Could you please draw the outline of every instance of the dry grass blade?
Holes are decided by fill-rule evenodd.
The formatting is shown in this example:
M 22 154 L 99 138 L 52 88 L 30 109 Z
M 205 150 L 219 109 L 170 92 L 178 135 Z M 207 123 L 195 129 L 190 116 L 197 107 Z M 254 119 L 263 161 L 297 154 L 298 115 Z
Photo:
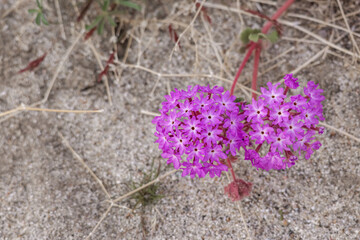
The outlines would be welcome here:
M 90 174 L 96 181 L 100 186 L 102 190 L 106 195 L 108 199 L 111 199 L 111 197 L 107 190 L 106 189 L 102 182 L 96 175 L 88 166 L 85 162 L 75 151 L 70 145 L 69 143 L 63 136 L 59 131 L 58 134 L 60 138 L 61 138 L 64 144 L 72 153 L 75 157 L 75 158 L 79 160 L 79 161 L 86 169 Z
M 294 48 L 296 47 L 292 46 L 290 48 L 280 54 L 273 58 L 267 61 L 262 63 L 262 65 L 266 65 L 286 55 L 292 51 L 296 49 Z
M 229 79 L 224 78 L 216 75 L 204 74 L 174 74 L 160 73 L 145 67 L 136 65 L 129 64 L 125 64 L 121 62 L 117 61 L 113 61 L 116 63 L 121 65 L 125 67 L 132 68 L 136 68 L 153 74 L 160 77 L 169 78 L 173 78 L 171 77 L 178 78 L 187 78 L 191 77 L 202 78 L 211 78 L 220 80 L 231 84 L 233 81 Z M 237 83 L 237 85 L 241 88 L 246 90 L 249 92 L 253 93 L 260 94 L 259 92 L 247 87 L 240 83 Z
M 360 53 L 359 47 L 358 46 L 354 38 L 353 33 L 351 30 L 346 17 L 343 10 L 341 2 L 338 0 L 337 1 L 337 2 L 339 6 L 339 8 L 343 17 L 344 21 L 351 39 L 354 49 L 355 48 L 357 55 L 359 55 Z
M 84 32 L 84 30 L 82 30 L 78 35 L 72 44 L 68 49 L 62 58 L 51 80 L 48 88 L 45 94 L 43 99 L 39 102 L 42 103 L 42 104 L 46 102 L 48 98 L 56 80 L 64 64 L 67 60 L 70 54 L 73 50 L 76 44 L 78 43 L 82 36 Z
M 100 225 L 106 217 L 112 208 L 113 206 L 113 204 L 111 204 L 103 214 L 100 219 L 92 230 L 89 234 L 85 239 L 86 240 L 90 239 L 90 238 L 95 232 Z
M 6 17 L 15 10 L 17 9 L 20 4 L 21 3 L 25 0 L 18 0 L 17 2 L 13 4 L 10 8 L 3 13 L 0 19 L 2 19 Z
M 360 59 L 360 55 L 356 54 L 333 43 L 308 30 L 291 22 L 284 20 L 279 20 L 279 24 L 280 23 L 284 25 L 289 26 L 307 34 L 313 37 L 323 43 L 346 54 L 357 58 Z
M 354 32 L 349 29 L 347 29 L 338 25 L 337 25 L 320 20 L 312 17 L 309 17 L 305 15 L 297 14 L 293 13 L 289 13 L 288 16 L 297 18 L 307 20 L 321 24 L 327 26 L 344 31 L 354 35 L 358 37 L 360 37 L 360 34 Z
M 0 117 L 1 117 L 15 113 L 21 111 L 32 111 L 47 112 L 66 113 L 76 113 L 80 114 L 85 113 L 100 113 L 104 111 L 103 109 L 97 110 L 76 110 L 58 109 L 39 108 L 24 106 L 26 105 L 22 105 L 18 107 L 8 111 L 1 113 L 0 112 Z
M 161 114 L 148 111 L 144 110 L 141 110 L 140 113 L 146 115 L 157 117 L 155 116 L 161 116 Z
M 295 23 L 280 19 L 277 21 L 281 24 L 294 28 L 311 36 L 323 43 L 346 54 L 357 58 L 360 59 L 360 55 L 354 53 L 348 50 L 334 44 L 330 42 L 316 34 L 302 27 L 295 24 Z M 254 17 L 258 17 L 258 16 L 248 13 L 240 9 L 233 8 L 220 4 L 208 3 L 204 3 L 204 6 L 211 8 L 220 9 L 220 10 L 229 11 L 237 13 L 241 13 L 248 16 Z
M 61 34 L 63 39 L 65 40 L 67 39 L 66 37 L 63 21 L 60 7 L 59 2 L 58 0 L 55 0 L 55 4 L 57 12 L 58 18 L 59 23 L 61 28 Z
M 160 176 L 144 185 L 120 197 L 116 198 L 113 202 L 115 203 L 120 201 L 140 191 L 145 188 L 146 188 L 151 185 L 158 182 L 162 179 L 167 177 L 168 176 L 173 174 L 179 170 L 175 169 L 171 171 L 170 171 L 165 174 Z
M 170 59 L 171 61 L 172 57 L 172 56 L 175 50 L 179 45 L 179 43 L 184 34 L 185 34 L 194 23 L 197 17 L 201 11 L 202 8 L 205 2 L 205 0 L 203 0 L 198 8 L 198 9 L 195 15 L 190 23 L 185 29 L 179 36 L 170 54 L 169 60 Z
M 339 129 L 327 124 L 324 122 L 320 122 L 319 125 L 321 125 L 327 128 L 329 128 L 340 133 L 341 134 L 342 134 L 358 142 L 360 142 L 360 138 L 358 138 L 344 131 Z
M 92 39 L 89 39 L 88 44 L 94 55 L 97 61 L 99 66 L 102 71 L 104 70 L 104 67 L 101 61 L 100 56 L 100 55 L 94 46 L 91 40 Z M 105 81 L 104 81 L 108 98 L 109 104 L 112 105 L 112 99 L 109 86 L 109 82 L 107 77 L 106 75 L 102 76 L 104 77 Z

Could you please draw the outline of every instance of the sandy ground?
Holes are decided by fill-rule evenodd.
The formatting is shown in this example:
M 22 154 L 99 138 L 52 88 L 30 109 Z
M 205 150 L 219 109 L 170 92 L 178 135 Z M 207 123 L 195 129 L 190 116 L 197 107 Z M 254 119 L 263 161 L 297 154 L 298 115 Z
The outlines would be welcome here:
M 181 178 L 180 173 L 173 174 L 160 182 L 160 193 L 166 196 L 156 204 L 133 212 L 126 209 L 133 203 L 125 199 L 104 215 L 110 204 L 104 191 L 59 137 L 59 131 L 102 182 L 112 199 L 127 193 L 126 183 L 141 179 L 144 171 L 148 171 L 152 160 L 163 162 L 163 174 L 173 169 L 162 160 L 153 135 L 152 116 L 142 114 L 141 110 L 156 112 L 169 89 L 184 88 L 190 84 L 203 84 L 220 85 L 230 89 L 230 83 L 213 78 L 187 77 L 159 77 L 140 69 L 117 64 L 108 76 L 113 105 L 109 104 L 105 84 L 94 85 L 97 74 L 101 71 L 89 44 L 81 38 L 65 61 L 46 102 L 38 107 L 56 109 L 104 109 L 103 113 L 85 114 L 35 112 L 22 112 L 8 119 L 0 118 L 0 239 L 85 239 L 102 216 L 106 216 L 89 239 L 248 239 L 239 208 L 224 195 L 223 188 L 228 182 L 227 177 L 198 179 Z M 258 171 L 242 160 L 234 165 L 237 175 L 254 184 L 252 195 L 241 202 L 241 208 L 252 239 L 360 239 L 360 143 L 334 130 L 329 129 L 320 139 L 324 146 L 309 161 L 301 160 L 291 169 L 284 171 Z M 244 55 L 239 52 L 240 47 L 239 34 L 243 28 L 238 13 L 207 7 L 213 23 L 205 26 L 201 14 L 181 40 L 182 47 L 169 61 L 169 56 L 174 45 L 167 31 L 170 20 L 179 35 L 191 21 L 196 11 L 191 1 L 163 4 L 157 2 L 135 17 L 138 21 L 131 24 L 129 33 L 133 36 L 127 63 L 140 65 L 157 72 L 176 74 L 207 74 L 232 79 Z M 35 1 L 19 1 L 21 5 L 0 21 L 0 112 L 17 108 L 21 103 L 29 105 L 43 99 L 51 81 L 67 50 L 75 41 L 82 28 L 73 22 L 77 15 L 70 1 L 59 1 L 67 39 L 61 38 L 61 25 L 37 26 L 26 10 L 35 6 Z M 325 113 L 326 123 L 356 137 L 360 136 L 360 102 L 359 66 L 354 63 L 352 57 L 329 47 L 339 57 L 329 53 L 316 59 L 296 74 L 302 82 L 313 80 L 326 92 Z M 261 59 L 259 85 L 280 80 L 283 75 L 296 69 L 327 46 L 310 37 L 291 27 L 284 26 L 284 38 L 263 52 Z M 350 36 L 343 31 L 285 15 L 283 19 L 296 23 L 325 39 L 344 37 L 335 44 L 346 50 L 353 51 Z M 335 0 L 332 8 L 319 1 L 296 2 L 288 12 L 328 20 L 341 15 Z M 92 38 L 96 50 L 105 62 L 112 48 L 110 28 L 105 35 Z M 45 60 L 35 71 L 16 74 L 30 62 L 48 52 Z M 55 1 L 49 1 L 45 9 L 50 22 L 58 22 Z M 270 15 L 275 11 L 275 5 L 250 3 L 244 7 L 261 10 Z M 245 69 L 240 82 L 250 87 L 252 60 Z M 360 32 L 359 14 L 347 17 L 353 32 Z M 245 26 L 260 27 L 264 21 L 243 15 Z M 18 1 L 0 0 L 0 16 Z M 358 9 L 359 1 L 349 1 L 343 8 L 346 14 Z M 217 2 L 236 9 L 236 1 Z M 265 63 L 292 47 L 294 49 L 271 62 Z M 341 18 L 334 24 L 347 28 Z M 235 95 L 246 97 L 239 87 Z M 221 70 L 218 58 L 224 63 L 225 70 Z M 290 38 L 303 39 L 296 43 Z M 114 76 L 113 71 L 120 74 L 121 78 Z M 124 51 L 126 44 L 118 47 Z M 360 45 L 359 36 L 354 38 Z

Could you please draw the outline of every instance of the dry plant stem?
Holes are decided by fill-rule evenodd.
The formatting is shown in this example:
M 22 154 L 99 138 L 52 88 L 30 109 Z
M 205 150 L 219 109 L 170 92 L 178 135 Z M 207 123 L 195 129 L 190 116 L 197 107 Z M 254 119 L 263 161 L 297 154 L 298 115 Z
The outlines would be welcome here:
M 328 41 L 316 34 L 300 26 L 296 25 L 296 23 L 295 23 L 280 19 L 280 20 L 277 21 L 281 24 L 294 28 L 311 36 L 323 43 L 346 54 L 357 58 L 360 59 L 360 55 L 358 55 L 348 50 L 338 46 Z M 239 12 L 245 15 L 255 17 L 259 17 L 238 9 L 225 6 L 221 4 L 207 3 L 203 5 L 206 7 L 213 8 L 221 10 L 234 12 L 237 13 Z M 359 14 L 360 10 L 355 12 L 351 15 Z
M 324 44 L 325 44 L 348 55 L 355 57 L 359 59 L 360 59 L 360 55 L 354 53 L 348 50 L 338 46 L 335 44 L 329 41 L 310 31 L 302 27 L 297 25 L 294 23 L 284 20 L 278 20 L 281 24 L 292 27 L 311 36 Z
M 283 65 L 286 61 L 286 59 L 283 59 L 279 61 L 275 64 L 274 64 L 262 72 L 258 74 L 258 77 L 262 76 L 268 72 L 280 66 L 281 65 Z
M 347 14 L 344 16 L 348 17 L 356 15 L 360 13 L 360 9 L 358 10 L 357 10 L 353 12 Z M 332 20 L 330 20 L 330 22 L 334 22 L 343 18 L 342 16 L 339 16 L 335 18 Z
M 256 48 L 255 52 L 254 65 L 253 69 L 252 84 L 252 89 L 256 91 L 257 85 L 257 78 L 259 63 L 261 51 L 261 48 L 259 44 L 260 44 L 261 40 L 259 40 L 259 42 Z M 252 94 L 252 98 L 256 100 L 257 99 L 257 95 L 253 92 Z
M 60 62 L 55 72 L 43 99 L 38 103 L 41 104 L 42 104 L 46 102 L 48 98 L 60 71 L 62 68 L 65 62 L 66 61 L 67 61 L 70 54 L 74 48 L 77 43 L 78 43 L 84 32 L 84 30 L 82 30 L 78 35 L 74 42 L 72 44 L 68 49 Z
M 324 122 L 319 122 L 319 125 L 321 125 L 327 128 L 329 128 L 340 133 L 341 134 L 342 134 L 358 142 L 360 142 L 360 138 L 358 138 L 344 131 L 339 129 L 327 124 Z
M 211 31 L 209 27 L 209 23 L 206 22 L 203 16 L 201 18 L 204 26 L 208 35 L 209 40 L 211 47 L 212 47 L 219 64 L 221 73 L 220 72 L 220 76 L 222 76 L 223 68 L 223 61 L 219 53 L 219 49 L 217 48 L 212 36 Z
M 243 18 L 240 12 L 238 12 L 238 14 L 241 24 L 242 27 L 245 25 L 244 22 Z M 239 10 L 240 8 L 240 1 L 238 0 L 236 2 L 236 6 Z
M 278 3 L 274 2 L 263 0 L 250 0 L 253 2 L 266 4 L 274 6 L 278 5 L 276 4 Z
M 58 0 L 55 0 L 55 4 L 57 12 L 58 18 L 59 24 L 60 22 L 61 32 L 62 37 L 65 41 L 67 39 L 66 36 L 64 27 L 63 22 L 60 6 Z
M 303 69 L 308 66 L 314 61 L 316 60 L 321 56 L 328 50 L 329 46 L 326 46 L 316 54 L 294 70 L 289 72 L 295 74 L 299 72 Z M 341 36 L 334 41 L 336 43 L 342 39 L 344 37 L 342 36 Z M 285 82 L 284 81 L 284 79 L 283 79 L 278 82 L 279 83 Z M 332 39 L 332 35 L 331 38 L 329 39 Z
M 99 110 L 75 110 L 57 109 L 51 109 L 41 108 L 25 107 L 24 111 L 25 110 L 28 111 L 32 111 L 49 112 L 66 113 L 100 113 L 104 111 L 103 109 Z
M 205 0 L 203 0 L 200 5 L 194 17 L 190 23 L 185 29 L 179 36 L 178 39 L 175 44 L 170 54 L 170 58 L 169 56 L 170 61 L 171 61 L 173 53 L 174 53 L 176 47 L 177 48 L 179 45 L 179 43 L 181 39 L 183 36 L 194 23 L 197 17 L 201 11 L 202 8 L 205 2 Z
M 241 218 L 243 222 L 243 224 L 245 227 L 246 233 L 247 231 L 248 239 L 250 240 L 252 239 L 249 231 L 247 227 L 247 222 L 246 224 L 245 219 L 242 212 L 241 201 L 237 201 L 236 204 L 238 208 L 239 212 L 241 216 Z
M 127 60 L 129 51 L 130 48 L 132 43 L 132 38 L 133 40 L 132 36 L 129 36 L 128 43 L 126 48 L 125 53 L 123 57 L 122 62 L 123 63 L 125 64 Z M 123 70 L 124 69 L 120 69 L 120 70 L 118 74 L 119 82 L 122 76 Z M 117 61 L 117 59 L 114 60 Z
M 175 170 L 170 171 L 163 175 L 158 177 L 152 181 L 126 194 L 120 197 L 116 198 L 113 202 L 115 203 L 120 201 L 128 197 L 145 188 L 153 184 L 158 182 L 162 179 L 167 177 L 168 176 L 173 174 L 179 170 L 177 169 L 173 169 Z
M 97 223 L 96 225 L 85 239 L 86 240 L 90 239 L 90 238 L 95 232 L 100 225 L 106 217 L 108 213 L 109 213 L 113 206 L 113 203 L 110 204 L 110 205 L 104 213 L 100 219 Z
M 290 72 L 294 74 L 296 74 L 313 62 L 321 56 L 323 55 L 326 50 L 327 47 L 324 47 L 323 49 L 319 51 L 319 52 L 309 59 L 304 63 L 297 67 L 295 70 L 291 71 Z M 281 83 L 285 81 L 283 78 L 282 80 L 278 81 L 278 83 Z
M 101 61 L 100 56 L 93 44 L 91 40 L 92 39 L 89 39 L 88 44 L 91 49 L 93 53 L 94 54 L 99 66 L 102 71 L 104 70 L 104 67 Z M 107 77 L 105 74 L 104 77 L 105 81 L 104 81 L 108 98 L 109 104 L 112 105 L 112 99 L 109 86 L 109 82 Z
M 3 13 L 0 19 L 2 19 L 6 17 L 12 12 L 18 8 L 19 4 L 23 2 L 23 0 L 18 0 L 16 3 L 11 6 L 8 10 Z
M 358 46 L 355 40 L 352 32 L 349 25 L 346 17 L 343 10 L 341 2 L 338 0 L 337 1 L 337 2 L 339 6 L 339 8 L 343 17 L 345 24 L 349 33 L 351 41 L 352 41 L 353 47 L 354 48 L 355 48 L 357 54 L 359 55 L 360 53 L 360 51 Z
M 75 157 L 75 158 L 79 160 L 79 161 L 86 169 L 95 180 L 100 186 L 102 190 L 106 195 L 108 199 L 111 199 L 111 197 L 107 190 L 106 189 L 102 182 L 96 175 L 88 166 L 85 162 L 75 151 L 70 145 L 69 143 L 63 136 L 59 131 L 58 133 L 59 137 L 62 139 L 63 143 L 72 153 Z
M 314 22 L 321 24 L 325 26 L 328 26 L 337 29 L 353 34 L 355 36 L 360 37 L 360 34 L 352 31 L 348 29 L 341 27 L 341 26 L 330 23 L 314 18 L 303 15 L 291 13 L 289 13 L 288 16 L 302 19 Z
M 313 44 L 317 44 L 322 45 L 324 44 L 320 42 L 315 40 L 300 39 L 296 38 L 288 37 L 284 36 L 282 37 L 281 37 L 280 41 L 283 40 L 294 42 L 306 43 Z
M 104 111 L 102 110 L 76 110 L 58 109 L 53 109 L 41 108 L 29 107 L 22 105 L 14 109 L 1 113 L 0 112 L 0 117 L 2 117 L 16 112 L 23 111 L 32 111 L 47 112 L 66 113 L 100 113 Z
M 145 110 L 141 110 L 140 113 L 146 115 L 157 117 L 155 116 L 161 116 L 161 114 L 156 113 Z
M 126 67 L 131 68 L 135 68 L 140 69 L 147 72 L 154 74 L 154 75 L 166 78 L 179 78 L 194 77 L 201 78 L 199 77 L 208 78 L 212 78 L 220 80 L 225 82 L 232 83 L 233 81 L 216 75 L 204 74 L 170 74 L 157 72 L 155 71 L 142 66 L 140 66 L 129 64 L 125 64 L 121 62 L 117 61 L 113 61 L 117 64 L 120 64 Z M 238 83 L 239 87 L 244 89 L 250 92 L 254 92 L 255 93 L 260 94 L 260 93 L 249 88 L 240 83 Z
M 292 46 L 290 48 L 280 54 L 273 58 L 267 61 L 262 63 L 262 65 L 266 65 L 278 59 L 283 56 L 288 54 L 290 52 L 296 49 L 294 48 L 296 47 Z

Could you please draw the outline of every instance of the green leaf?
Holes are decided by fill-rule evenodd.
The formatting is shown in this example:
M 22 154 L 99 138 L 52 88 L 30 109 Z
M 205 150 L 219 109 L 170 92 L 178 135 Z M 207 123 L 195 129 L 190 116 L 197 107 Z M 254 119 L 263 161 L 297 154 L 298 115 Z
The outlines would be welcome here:
M 98 25 L 98 24 L 103 18 L 103 16 L 97 16 L 93 22 L 89 25 L 86 25 L 86 29 L 87 31 Z
M 48 22 L 42 13 L 41 15 L 41 19 L 43 23 L 43 24 L 48 25 L 50 24 Z
M 42 9 L 42 6 L 39 0 L 36 0 L 37 6 L 40 8 L 38 9 Z
M 241 41 L 245 44 L 248 44 L 249 42 L 249 36 L 253 31 L 254 30 L 250 28 L 246 28 L 246 29 L 242 31 L 240 37 Z
M 249 36 L 249 40 L 255 42 L 255 43 L 258 42 L 259 38 L 259 33 L 251 33 Z
M 98 35 L 101 35 L 103 33 L 104 25 L 105 23 L 104 18 L 102 18 L 98 26 L 97 31 Z
M 108 9 L 110 2 L 110 0 L 104 0 L 103 7 L 102 5 L 102 10 L 106 12 Z
M 252 40 L 250 38 L 251 33 L 252 34 L 257 34 L 262 32 L 258 29 L 245 28 L 247 29 L 243 30 L 240 36 L 241 41 L 245 44 L 248 44 L 250 40 L 251 42 Z
M 235 103 L 244 101 L 244 99 L 242 98 L 236 98 L 234 101 Z
M 273 43 L 275 43 L 279 38 L 278 32 L 276 31 L 272 31 L 271 33 L 267 34 L 267 39 L 271 41 Z
M 39 10 L 35 9 L 28 9 L 28 13 L 32 14 L 33 13 L 39 13 Z
M 109 23 L 110 23 L 111 26 L 115 27 L 116 25 L 116 24 L 112 17 L 111 16 L 107 16 L 109 17 L 107 18 Z
M 40 13 L 36 16 L 35 22 L 38 26 L 39 25 L 41 24 L 41 18 L 42 14 Z
M 135 9 L 139 11 L 141 10 L 141 6 L 135 3 L 130 1 L 118 0 L 116 2 L 116 3 L 123 6 Z

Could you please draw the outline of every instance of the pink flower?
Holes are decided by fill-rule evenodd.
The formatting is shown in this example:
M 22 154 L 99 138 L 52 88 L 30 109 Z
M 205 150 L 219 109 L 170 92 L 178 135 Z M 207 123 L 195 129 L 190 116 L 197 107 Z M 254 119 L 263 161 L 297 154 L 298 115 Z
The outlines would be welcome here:
M 204 177 L 206 174 L 204 170 L 202 165 L 200 163 L 196 162 L 193 163 L 186 162 L 182 163 L 183 169 L 182 177 L 186 176 L 190 174 L 190 177 L 193 178 L 194 178 L 197 174 L 199 178 L 200 178 Z
M 286 134 L 279 129 L 277 129 L 277 133 L 273 135 L 274 139 L 274 141 L 271 145 L 271 152 L 275 152 L 276 150 L 280 153 L 284 152 L 282 151 L 285 150 L 290 150 L 287 145 L 292 145 L 292 142 L 290 141 L 288 136 L 286 136 Z
M 288 118 L 290 114 L 287 110 L 290 108 L 288 106 L 284 104 L 285 105 L 279 105 L 273 104 L 272 107 L 272 109 L 270 113 L 270 120 L 274 120 L 273 123 L 274 124 L 278 124 L 288 120 Z
M 286 86 L 292 89 L 295 89 L 299 87 L 299 83 L 297 81 L 298 79 L 291 76 L 294 74 L 286 74 L 284 78 L 285 80 L 285 82 L 284 82 Z
M 252 121 L 254 122 L 263 123 L 263 118 L 267 116 L 268 111 L 265 107 L 265 103 L 264 101 L 260 99 L 257 101 L 253 99 L 252 104 L 250 104 L 246 106 L 244 115 L 247 116 L 247 120 L 248 122 Z
M 249 134 L 252 138 L 256 140 L 255 144 L 261 144 L 266 140 L 269 142 L 267 143 L 273 142 L 273 139 L 272 134 L 274 131 L 274 129 L 272 128 L 267 124 L 263 126 L 262 126 L 259 124 L 253 124 L 252 127 L 254 131 L 250 131 Z
M 273 86 L 271 82 L 268 82 L 267 85 L 269 89 L 269 90 L 264 89 L 266 88 L 261 87 L 261 90 L 262 94 L 260 97 L 264 98 L 265 102 L 266 102 L 271 105 L 276 103 L 280 103 L 279 104 L 284 100 L 286 96 L 282 93 L 284 92 L 283 88 L 276 89 L 281 84 L 279 83 L 278 83 L 274 85 Z

